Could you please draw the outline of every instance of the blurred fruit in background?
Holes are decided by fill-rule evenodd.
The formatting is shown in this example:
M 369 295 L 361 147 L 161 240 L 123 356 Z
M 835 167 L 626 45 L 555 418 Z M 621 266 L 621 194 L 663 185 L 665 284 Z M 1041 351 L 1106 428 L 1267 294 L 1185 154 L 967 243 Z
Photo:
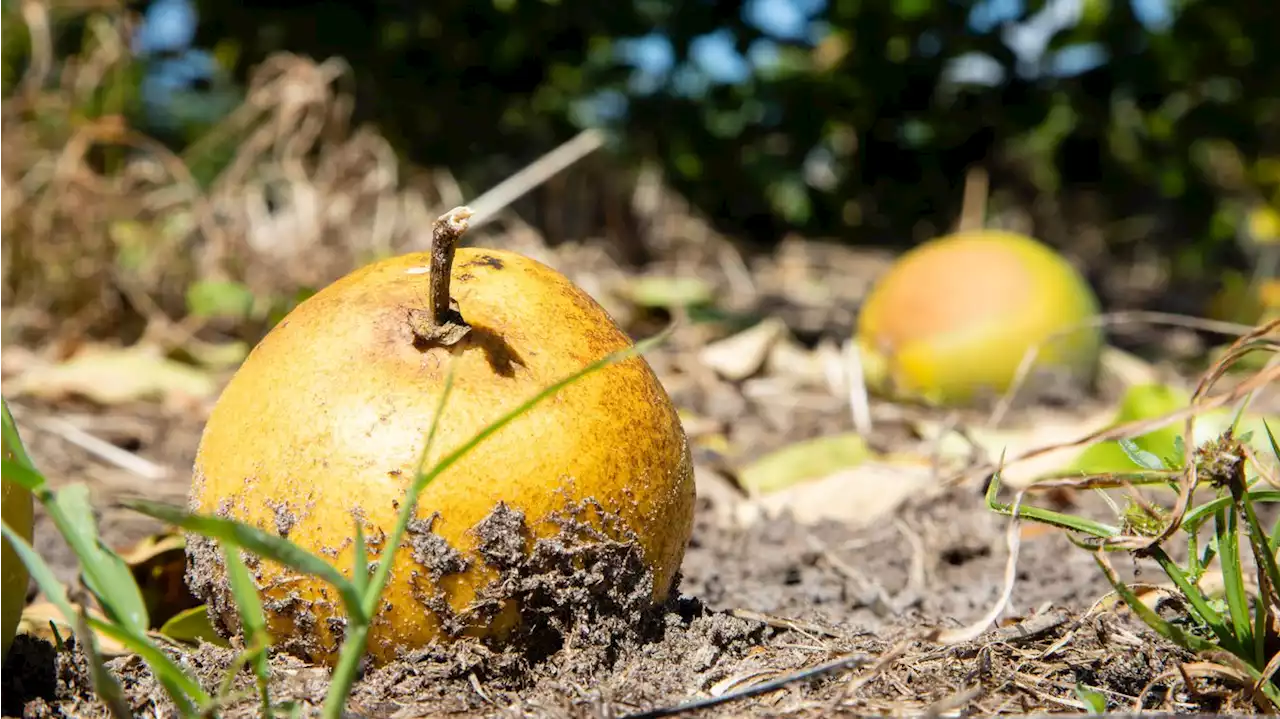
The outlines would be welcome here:
M 874 392 L 947 406 L 969 404 L 984 395 L 1000 395 L 1010 387 L 1029 349 L 1040 346 L 1032 375 L 1051 375 L 1084 385 L 1092 382 L 1102 343 L 1101 329 L 1085 325 L 1099 312 L 1099 302 L 1088 283 L 1067 260 L 1039 240 L 1005 231 L 982 230 L 962 232 L 934 239 L 904 254 L 875 285 L 861 309 L 857 331 L 868 387 Z

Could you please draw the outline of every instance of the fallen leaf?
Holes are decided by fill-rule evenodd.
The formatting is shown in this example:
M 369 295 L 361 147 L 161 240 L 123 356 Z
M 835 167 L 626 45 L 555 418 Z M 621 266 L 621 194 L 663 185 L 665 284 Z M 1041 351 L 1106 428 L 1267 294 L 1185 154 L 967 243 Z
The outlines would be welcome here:
M 241 283 L 228 281 L 204 280 L 193 283 L 187 290 L 186 301 L 189 313 L 200 318 L 243 320 L 249 318 L 252 314 L 257 300 L 252 291 Z
M 42 600 L 31 603 L 24 608 L 19 626 L 19 631 L 55 644 L 55 627 L 58 635 L 65 641 L 74 636 L 74 627 L 64 619 L 59 609 L 53 603 L 46 600 Z M 131 654 L 121 642 L 98 632 L 94 632 L 99 651 L 105 658 L 112 658 Z M 93 607 L 85 609 L 87 615 L 94 618 L 105 620 L 105 615 Z
M 34 366 L 12 380 L 11 392 L 52 401 L 81 397 L 102 405 L 114 405 L 132 401 L 165 400 L 173 398 L 204 399 L 213 395 L 216 390 L 215 380 L 204 371 L 168 358 L 154 348 L 143 346 L 123 348 L 90 345 L 84 348 L 68 360 L 58 364 Z
M 739 482 L 744 489 L 753 494 L 765 494 L 800 483 L 826 477 L 840 471 L 855 467 L 871 458 L 873 454 L 864 439 L 856 433 L 841 433 L 798 442 L 770 453 L 745 466 L 737 473 Z
M 824 338 L 812 351 L 787 335 L 779 339 L 768 353 L 765 368 L 769 374 L 787 377 L 796 381 L 797 385 L 827 388 L 839 395 L 845 394 L 844 362 L 839 345 L 829 338 Z
M 176 533 L 147 536 L 126 553 L 122 554 L 122 558 L 129 567 L 141 591 L 151 619 L 152 629 L 167 622 L 170 618 L 196 607 L 200 603 L 190 592 L 185 581 L 186 561 L 184 536 Z
M 625 285 L 624 293 L 631 302 L 642 307 L 655 308 L 691 307 L 710 303 L 714 298 L 714 291 L 711 285 L 704 280 L 693 277 L 646 276 L 633 279 Z
M 231 645 L 215 631 L 209 619 L 207 611 L 207 605 L 201 604 L 174 615 L 159 629 L 158 633 L 175 641 L 197 644 L 202 641 L 226 647 Z
M 910 497 L 917 497 L 939 486 L 938 477 L 930 466 L 916 459 L 885 459 L 866 462 L 854 468 L 836 472 L 820 479 L 793 485 L 785 489 L 742 502 L 735 507 L 734 517 L 744 525 L 770 520 L 786 513 L 802 524 L 812 524 L 824 521 L 838 521 L 853 527 L 863 527 L 882 521 Z
M 213 342 L 198 342 L 192 341 L 185 344 L 174 352 L 174 358 L 186 362 L 203 366 L 210 369 L 224 369 L 231 368 L 241 363 L 247 356 L 251 348 L 249 344 L 243 341 Z
M 700 361 L 725 379 L 732 381 L 741 381 L 757 373 L 763 366 L 775 344 L 787 334 L 787 326 L 778 318 L 769 318 L 746 330 L 708 345 L 699 352 Z

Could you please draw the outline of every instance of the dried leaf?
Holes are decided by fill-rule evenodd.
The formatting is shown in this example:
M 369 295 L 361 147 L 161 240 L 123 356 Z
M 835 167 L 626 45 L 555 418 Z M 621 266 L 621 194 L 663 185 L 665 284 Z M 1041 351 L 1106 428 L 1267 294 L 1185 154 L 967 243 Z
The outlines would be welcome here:
M 199 601 L 190 593 L 184 578 L 186 567 L 185 542 L 183 535 L 176 533 L 166 533 L 146 537 L 126 553 L 122 555 L 142 593 L 150 615 L 152 628 L 164 624 L 172 618 L 199 605 Z
M 939 485 L 938 476 L 928 464 L 913 458 L 887 458 L 867 462 L 854 468 L 836 472 L 818 480 L 801 483 L 739 504 L 733 511 L 737 520 L 745 524 L 768 520 L 786 512 L 800 522 L 810 524 L 826 521 L 839 521 L 853 527 L 867 526 L 883 520 L 894 512 L 909 497 L 918 496 Z
M 50 623 L 56 627 L 57 633 L 64 638 L 72 636 L 75 632 L 73 625 L 66 621 L 61 612 L 54 603 L 47 600 L 37 600 L 24 608 L 18 632 L 26 633 L 51 643 L 55 641 L 54 630 Z M 99 632 L 95 632 L 98 648 L 104 658 L 112 658 L 126 655 L 130 653 L 120 642 Z M 95 607 L 88 607 L 85 611 L 89 617 L 106 620 L 105 615 Z
M 726 379 L 732 381 L 741 381 L 758 372 L 763 366 L 775 344 L 787 334 L 787 326 L 778 318 L 769 318 L 750 328 L 734 335 L 706 346 L 699 354 L 699 359 L 707 366 Z
M 217 389 L 213 378 L 204 371 L 168 358 L 154 348 L 143 346 L 120 348 L 104 346 L 88 346 L 66 361 L 55 365 L 34 366 L 12 380 L 12 394 L 26 395 L 52 401 L 80 396 L 105 406 L 144 400 L 165 400 L 175 397 L 202 399 L 212 396 Z

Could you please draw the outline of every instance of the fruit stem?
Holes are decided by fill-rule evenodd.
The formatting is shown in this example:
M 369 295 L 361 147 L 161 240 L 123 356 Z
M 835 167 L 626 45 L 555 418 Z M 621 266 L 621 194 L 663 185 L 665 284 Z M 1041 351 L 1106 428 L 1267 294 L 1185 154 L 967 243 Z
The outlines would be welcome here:
M 428 302 L 427 310 L 411 310 L 410 315 L 410 324 L 416 340 L 422 343 L 451 346 L 462 340 L 472 329 L 462 316 L 457 301 L 450 296 L 451 274 L 457 243 L 469 227 L 468 220 L 473 213 L 470 207 L 456 207 L 437 218 L 433 225 Z

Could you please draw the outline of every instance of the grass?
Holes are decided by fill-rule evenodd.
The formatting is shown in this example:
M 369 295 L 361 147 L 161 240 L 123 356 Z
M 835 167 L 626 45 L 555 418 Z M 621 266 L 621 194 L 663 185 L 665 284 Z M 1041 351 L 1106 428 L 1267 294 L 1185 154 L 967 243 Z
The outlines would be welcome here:
M 1280 706 L 1280 689 L 1274 677 L 1280 665 L 1280 569 L 1276 558 L 1280 540 L 1280 521 L 1269 528 L 1259 516 L 1258 505 L 1280 503 L 1280 486 L 1249 444 L 1251 436 L 1237 436 L 1235 428 L 1244 412 L 1241 405 L 1231 429 L 1192 448 L 1182 439 L 1193 435 L 1194 414 L 1176 443 L 1174 457 L 1159 457 L 1127 440 L 1119 441 L 1135 470 L 1125 473 L 1057 479 L 1052 486 L 1098 491 L 1123 487 L 1128 493 L 1125 504 L 1117 505 L 1108 494 L 1102 495 L 1116 512 L 1115 524 L 1017 502 L 1001 503 L 997 499 L 1001 484 L 998 471 L 987 488 L 986 503 L 992 511 L 1021 518 L 1066 529 L 1073 544 L 1091 553 L 1116 594 L 1132 612 L 1159 635 L 1200 656 L 1223 677 L 1248 677 L 1248 689 L 1261 709 L 1274 713 Z M 1177 593 L 1177 611 L 1172 619 L 1149 605 L 1118 577 L 1108 558 L 1109 552 L 1126 551 L 1154 560 Z M 1199 394 L 1251 349 L 1277 350 L 1274 342 L 1262 341 L 1266 326 L 1240 340 L 1202 380 Z M 1139 491 L 1147 488 L 1175 497 L 1170 506 L 1147 500 Z M 1269 424 L 1264 423 L 1270 453 L 1280 467 L 1280 446 Z M 1176 561 L 1166 545 L 1179 539 L 1185 543 L 1185 559 Z M 1196 490 L 1211 489 L 1213 498 L 1194 504 Z M 1221 575 L 1221 589 L 1206 588 L 1205 578 Z M 1037 489 L 1035 483 L 1023 493 Z
M 330 583 L 339 592 L 347 617 L 347 628 L 322 709 L 322 718 L 336 719 L 342 715 L 366 651 L 367 635 L 394 562 L 380 561 L 371 576 L 367 548 L 359 523 L 354 523 L 355 559 L 350 578 L 325 558 L 253 526 L 228 519 L 191 513 L 177 506 L 141 500 L 128 502 L 131 509 L 217 541 L 224 552 L 229 580 L 240 617 L 246 648 L 239 654 L 216 694 L 209 694 L 148 632 L 147 610 L 140 591 L 123 559 L 99 540 L 85 484 L 73 484 L 56 492 L 28 456 L 6 403 L 3 407 L 4 446 L 13 449 L 14 458 L 3 460 L 3 479 L 29 489 L 75 554 L 88 591 L 103 610 L 103 618 L 91 616 L 83 605 L 74 605 L 66 589 L 27 540 L 5 522 L 2 536 L 11 543 L 41 590 L 71 625 L 88 661 L 95 692 L 118 719 L 131 716 L 119 686 L 95 648 L 95 632 L 115 639 L 144 660 L 183 718 L 216 716 L 219 708 L 238 697 L 231 695 L 232 679 L 246 664 L 253 668 L 262 717 L 295 715 L 299 706 L 273 702 L 269 690 L 268 637 L 262 603 L 242 555 L 246 551 Z M 437 430 L 435 419 L 428 431 L 415 477 L 409 488 L 384 552 L 389 557 L 399 550 L 408 522 L 415 517 L 419 495 L 433 480 L 493 434 L 567 386 L 614 363 L 640 355 L 666 339 L 670 330 L 598 360 L 546 387 L 490 424 L 431 467 L 424 466 Z M 451 393 L 453 375 L 451 370 L 435 416 L 437 421 Z

